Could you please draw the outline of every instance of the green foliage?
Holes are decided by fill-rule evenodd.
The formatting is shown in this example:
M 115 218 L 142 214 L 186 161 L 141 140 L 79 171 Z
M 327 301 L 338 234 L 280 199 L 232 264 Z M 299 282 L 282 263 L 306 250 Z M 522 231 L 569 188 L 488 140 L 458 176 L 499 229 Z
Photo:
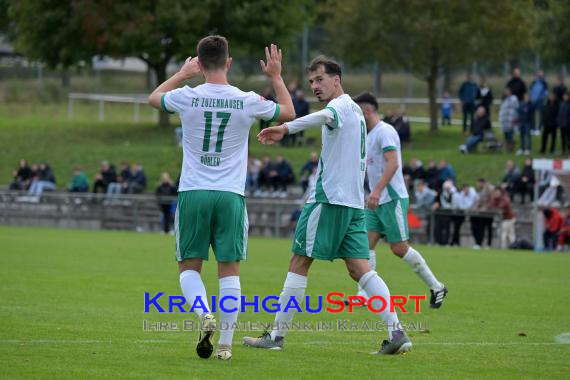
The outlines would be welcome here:
M 567 64 L 570 60 L 570 33 L 569 23 L 570 17 L 570 2 L 561 0 L 556 0 L 548 1 L 544 0 L 545 2 L 541 8 L 543 10 L 537 10 L 538 22 L 538 26 L 536 35 L 538 36 L 538 48 L 542 53 L 544 58 L 558 63 Z

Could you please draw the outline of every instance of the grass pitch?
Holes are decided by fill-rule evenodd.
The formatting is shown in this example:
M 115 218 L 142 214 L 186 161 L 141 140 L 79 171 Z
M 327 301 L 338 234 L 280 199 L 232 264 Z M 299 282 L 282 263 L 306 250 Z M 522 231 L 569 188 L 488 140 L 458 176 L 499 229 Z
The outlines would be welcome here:
M 236 332 L 233 358 L 230 362 L 199 359 L 194 352 L 195 332 L 143 332 L 143 320 L 181 322 L 186 319 L 196 319 L 195 314 L 143 314 L 144 292 L 164 292 L 168 295 L 180 295 L 173 250 L 175 241 L 168 235 L 0 227 L 0 378 L 128 378 L 243 379 L 260 378 L 455 378 L 568 378 L 570 344 L 560 343 L 560 335 L 570 332 L 569 275 L 570 255 L 507 251 L 474 251 L 454 248 L 418 247 L 436 274 L 451 290 L 441 310 L 432 310 L 422 301 L 422 314 L 399 315 L 402 321 L 427 323 L 429 333 L 410 332 L 414 345 L 413 352 L 404 356 L 385 357 L 371 356 L 367 352 L 377 350 L 385 334 L 376 332 L 311 332 L 295 331 L 287 334 L 285 350 L 281 353 L 241 347 L 241 337 L 260 332 Z M 288 263 L 290 242 L 285 240 L 251 238 L 249 259 L 242 265 L 242 294 L 263 296 L 280 294 Z M 394 295 L 426 294 L 426 288 L 401 260 L 393 257 L 383 245 L 378 250 L 378 269 Z M 312 269 L 307 294 L 317 296 L 333 291 L 354 292 L 355 284 L 347 277 L 343 263 L 316 262 Z M 297 314 L 297 322 L 335 321 L 343 318 L 359 322 L 378 320 L 377 316 L 360 307 L 354 314 Z M 218 291 L 215 263 L 208 261 L 202 274 L 210 296 Z M 270 322 L 274 315 L 254 313 L 240 314 L 240 321 Z

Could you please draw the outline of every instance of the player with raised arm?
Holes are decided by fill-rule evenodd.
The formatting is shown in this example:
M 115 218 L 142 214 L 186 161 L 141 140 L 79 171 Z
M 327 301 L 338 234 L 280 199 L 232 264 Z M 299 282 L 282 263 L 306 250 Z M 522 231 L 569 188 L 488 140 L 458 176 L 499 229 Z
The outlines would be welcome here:
M 278 312 L 275 319 L 278 329 L 257 338 L 244 337 L 244 344 L 258 348 L 283 349 L 287 323 L 292 321 L 296 308 L 283 309 L 293 296 L 300 306 L 306 289 L 309 269 L 314 259 L 331 261 L 339 258 L 344 260 L 350 277 L 361 285 L 369 297 L 381 296 L 388 302 L 390 294 L 386 284 L 369 266 L 369 253 L 365 221 L 363 188 L 366 162 L 366 125 L 361 109 L 343 90 L 341 82 L 342 72 L 337 62 L 325 57 L 318 57 L 312 61 L 308 69 L 311 88 L 318 100 L 327 104 L 324 109 L 288 123 L 266 129 L 259 133 L 258 138 L 263 144 L 273 144 L 289 133 L 296 133 L 310 127 L 322 128 L 322 150 L 317 170 L 318 176 L 316 185 L 303 209 L 296 228 L 289 269 L 279 301 L 283 310 Z M 379 315 L 387 324 L 389 335 L 380 348 L 378 354 L 392 354 L 409 351 L 412 343 L 403 331 L 398 330 L 398 315 L 386 308 Z M 372 304 L 377 310 L 381 309 L 381 300 L 375 299 Z
M 370 193 L 367 200 L 366 221 L 370 253 L 370 266 L 374 270 L 376 265 L 375 248 L 382 235 L 389 244 L 393 253 L 404 260 L 410 267 L 426 284 L 431 289 L 430 308 L 440 308 L 448 291 L 444 284 L 438 281 L 432 272 L 421 254 L 409 245 L 408 220 L 407 216 L 409 201 L 407 190 L 402 171 L 402 160 L 400 139 L 394 127 L 380 120 L 378 113 L 378 104 L 376 98 L 371 93 L 364 93 L 355 98 L 355 102 L 359 104 L 363 112 L 368 131 L 367 144 L 367 173 L 369 181 Z M 358 295 L 363 295 L 360 287 Z
M 156 108 L 179 113 L 183 131 L 183 162 L 178 197 L 178 206 L 175 217 L 176 257 L 179 269 L 181 289 L 192 310 L 200 317 L 202 326 L 196 349 L 199 357 L 208 359 L 213 353 L 212 337 L 216 329 L 216 321 L 210 310 L 201 276 L 202 262 L 208 259 L 208 252 L 211 245 L 217 260 L 220 292 L 219 299 L 229 296 L 224 305 L 226 310 L 239 309 L 241 291 L 239 275 L 239 263 L 247 257 L 248 221 L 244 197 L 248 151 L 248 139 L 250 127 L 259 119 L 270 121 L 288 121 L 295 117 L 292 101 L 281 76 L 282 53 L 274 44 L 265 49 L 266 61 L 261 61 L 261 68 L 270 80 L 277 96 L 278 104 L 267 100 L 253 92 L 244 92 L 228 83 L 227 76 L 232 60 L 229 54 L 227 40 L 221 36 L 207 36 L 197 44 L 197 58 L 188 58 L 180 71 L 156 88 L 149 97 L 149 103 Z M 216 357 L 225 360 L 231 358 L 233 332 L 232 328 L 221 330 Z M 232 326 L 237 320 L 238 312 L 227 312 L 220 310 L 220 320 L 226 326 Z M 205 77 L 205 83 L 193 88 L 188 86 L 180 87 L 183 82 L 201 75 Z

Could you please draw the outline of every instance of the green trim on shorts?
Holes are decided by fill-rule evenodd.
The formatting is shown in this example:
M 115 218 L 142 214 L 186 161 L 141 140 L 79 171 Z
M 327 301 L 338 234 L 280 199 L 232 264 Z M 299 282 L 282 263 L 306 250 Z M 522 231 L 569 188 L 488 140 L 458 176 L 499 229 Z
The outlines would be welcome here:
M 382 149 L 383 153 L 385 153 L 391 151 L 397 150 L 398 149 L 394 146 L 387 146 L 383 148 Z
M 176 113 L 172 111 L 170 111 L 166 108 L 165 101 L 165 97 L 166 93 L 164 93 L 161 97 L 161 108 L 166 112 L 170 114 Z
M 327 260 L 331 261 L 336 259 L 353 258 L 369 259 L 369 253 L 364 210 L 343 206 L 324 203 L 315 202 L 305 204 L 302 211 L 296 228 L 292 246 L 292 250 L 295 254 L 321 260 Z
M 381 204 L 374 210 L 366 209 L 366 224 L 368 232 L 376 232 L 385 237 L 386 241 L 390 243 L 397 243 L 409 240 L 409 233 L 407 213 L 408 212 L 409 198 L 403 198 L 399 199 L 395 199 L 389 202 Z
M 235 262 L 247 259 L 248 237 L 248 219 L 244 196 L 232 192 L 206 190 L 193 190 L 178 193 L 178 205 L 175 217 L 176 257 L 178 262 L 192 258 L 198 258 L 208 260 L 210 247 L 212 248 L 218 262 Z
M 273 116 L 270 120 L 266 121 L 270 123 L 275 121 L 278 117 L 280 113 L 280 106 L 277 102 L 276 104 L 276 108 Z
M 391 200 L 395 200 L 400 199 L 400 197 L 399 195 L 391 185 L 392 184 L 388 184 L 386 187 L 388 193 L 391 199 Z

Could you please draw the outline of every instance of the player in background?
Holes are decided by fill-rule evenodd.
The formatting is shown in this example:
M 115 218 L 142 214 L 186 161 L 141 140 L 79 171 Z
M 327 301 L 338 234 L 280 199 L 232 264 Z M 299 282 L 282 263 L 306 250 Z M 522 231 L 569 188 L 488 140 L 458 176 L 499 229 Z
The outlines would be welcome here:
M 370 266 L 374 270 L 376 266 L 375 248 L 382 235 L 387 240 L 393 253 L 404 260 L 410 267 L 425 283 L 431 289 L 430 308 L 440 308 L 448 291 L 444 284 L 438 281 L 432 272 L 421 254 L 409 245 L 408 220 L 407 216 L 409 201 L 407 190 L 402 171 L 402 160 L 400 140 L 396 130 L 391 125 L 381 121 L 378 112 L 378 104 L 375 96 L 369 93 L 363 93 L 354 100 L 362 109 L 368 130 L 367 143 L 367 173 L 371 192 L 367 200 L 366 221 L 370 254 Z M 362 290 L 359 286 L 359 295 L 364 295 Z
M 196 349 L 200 358 L 209 358 L 213 351 L 212 337 L 216 329 L 216 320 L 211 313 L 201 275 L 203 261 L 208 259 L 209 246 L 212 246 L 218 265 L 219 287 L 219 299 L 226 296 L 236 297 L 237 301 L 229 300 L 224 304 L 227 310 L 239 309 L 241 291 L 239 275 L 239 263 L 247 257 L 248 220 L 244 197 L 248 151 L 248 139 L 250 127 L 259 119 L 270 121 L 287 121 L 293 119 L 295 115 L 291 98 L 281 76 L 282 52 L 274 45 L 265 49 L 266 61 L 260 61 L 262 70 L 270 80 L 275 91 L 279 104 L 267 100 L 253 92 L 244 92 L 228 83 L 227 76 L 232 60 L 229 54 L 227 40 L 221 36 L 207 36 L 197 44 L 197 58 L 188 58 L 180 71 L 156 88 L 149 97 L 149 103 L 155 108 L 179 113 L 183 130 L 183 162 L 178 197 L 178 206 L 175 217 L 176 255 L 180 276 L 180 286 L 187 301 L 201 319 L 202 327 Z M 220 359 L 231 359 L 233 329 L 221 330 L 216 357 Z M 231 325 L 237 321 L 238 311 L 231 313 L 220 310 L 220 321 Z M 205 83 L 193 88 L 188 86 L 180 87 L 184 81 L 204 75 Z
M 369 266 L 369 254 L 365 220 L 363 190 L 366 160 L 366 125 L 361 109 L 343 90 L 341 82 L 342 75 L 340 65 L 327 57 L 316 57 L 308 68 L 309 80 L 312 91 L 319 101 L 328 103 L 324 109 L 288 123 L 266 129 L 259 133 L 258 138 L 263 144 L 274 144 L 288 134 L 293 134 L 308 128 L 322 128 L 322 151 L 317 170 L 318 176 L 316 185 L 303 209 L 296 228 L 292 249 L 293 253 L 279 302 L 284 308 L 293 296 L 301 306 L 307 283 L 309 269 L 314 259 L 331 261 L 339 258 L 344 260 L 350 277 L 359 283 L 369 297 L 378 295 L 389 301 L 390 293 L 385 283 Z M 281 311 L 276 314 L 275 321 L 280 328 L 257 338 L 244 337 L 244 345 L 275 350 L 283 348 L 287 324 L 292 321 L 296 308 L 289 308 L 287 312 Z M 397 329 L 399 321 L 396 312 L 390 312 L 387 307 L 379 316 L 387 323 L 389 339 L 383 342 L 378 354 L 392 354 L 409 351 L 412 343 L 403 331 Z M 374 308 L 381 309 L 381 301 L 377 299 L 373 301 Z

